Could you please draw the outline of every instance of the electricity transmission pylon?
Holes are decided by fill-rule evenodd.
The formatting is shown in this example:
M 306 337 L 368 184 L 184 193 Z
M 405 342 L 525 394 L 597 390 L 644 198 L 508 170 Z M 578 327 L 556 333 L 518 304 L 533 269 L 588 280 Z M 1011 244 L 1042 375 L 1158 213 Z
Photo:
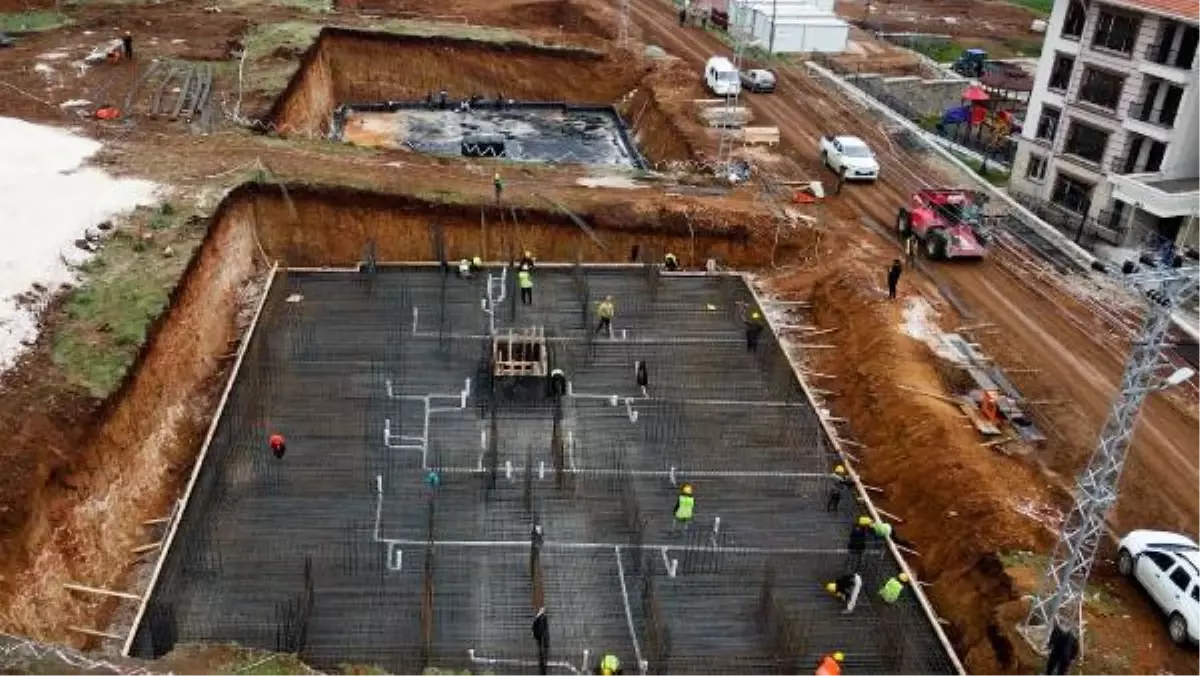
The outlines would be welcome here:
M 724 98 L 721 130 L 717 158 L 717 167 L 723 178 L 729 179 L 733 168 L 733 152 L 737 144 L 740 129 L 732 123 L 739 104 L 740 82 L 739 86 L 731 90 Z M 732 42 L 733 56 L 732 62 L 735 72 L 741 74 L 743 52 L 749 38 L 742 23 L 744 11 L 748 11 L 748 5 L 742 5 L 735 14 L 731 11 L 726 33 Z
M 1125 278 L 1144 299 L 1146 308 L 1140 332 L 1134 339 L 1119 390 L 1101 434 L 1098 445 L 1087 466 L 1076 478 L 1073 507 L 1066 519 L 1027 617 L 1019 629 L 1034 649 L 1043 652 L 1054 625 L 1081 638 L 1083 603 L 1087 582 L 1104 529 L 1107 514 L 1117 498 L 1119 482 L 1132 436 L 1145 398 L 1151 392 L 1180 383 L 1192 375 L 1191 369 L 1180 369 L 1164 381 L 1157 376 L 1163 363 L 1160 358 L 1174 310 L 1194 297 L 1200 277 L 1195 266 L 1184 269 L 1172 269 L 1132 275 Z

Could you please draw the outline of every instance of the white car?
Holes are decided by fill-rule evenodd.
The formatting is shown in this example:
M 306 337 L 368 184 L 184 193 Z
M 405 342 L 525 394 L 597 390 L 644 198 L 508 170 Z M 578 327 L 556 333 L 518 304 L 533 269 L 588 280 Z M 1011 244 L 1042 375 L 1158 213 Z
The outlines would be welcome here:
M 1119 544 L 1118 569 L 1121 574 L 1135 578 L 1168 618 L 1168 629 L 1171 639 L 1179 644 L 1200 642 L 1200 546 L 1188 537 L 1173 533 L 1138 529 L 1126 535 Z
M 829 134 L 821 137 L 819 147 L 822 160 L 825 165 L 848 180 L 877 180 L 880 168 L 872 151 L 860 138 L 852 136 L 840 136 Z

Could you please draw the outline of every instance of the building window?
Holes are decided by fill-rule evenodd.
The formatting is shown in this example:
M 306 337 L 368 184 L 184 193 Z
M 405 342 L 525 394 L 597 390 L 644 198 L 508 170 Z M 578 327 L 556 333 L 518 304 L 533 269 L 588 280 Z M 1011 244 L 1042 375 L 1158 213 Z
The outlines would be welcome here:
M 1059 172 L 1056 178 L 1051 196 L 1051 202 L 1070 211 L 1081 214 L 1086 214 L 1090 206 L 1091 195 L 1094 185 Z
M 1171 66 L 1183 69 L 1190 69 L 1200 42 L 1200 28 L 1165 19 L 1163 21 L 1156 42 L 1148 46 L 1146 53 L 1146 58 L 1154 63 Z
M 1050 143 L 1054 142 L 1061 115 L 1061 110 L 1048 106 L 1043 106 L 1038 122 L 1036 132 L 1036 138 Z
M 1063 150 L 1064 154 L 1072 155 L 1091 162 L 1098 163 L 1102 161 L 1108 143 L 1109 133 L 1073 119 Z
M 1170 128 L 1174 126 L 1182 100 L 1184 89 L 1156 78 L 1148 78 L 1146 86 L 1142 97 L 1130 106 L 1130 116 L 1138 120 Z
M 1086 9 L 1080 0 L 1070 0 L 1061 33 L 1064 38 L 1077 40 L 1081 38 L 1086 20 Z
M 1055 58 L 1051 71 L 1047 89 L 1063 91 L 1067 90 L 1069 86 L 1075 61 L 1073 57 L 1066 55 L 1058 54 Z
M 1140 20 L 1132 16 L 1102 9 L 1098 18 L 1092 44 L 1094 48 L 1104 49 L 1123 54 L 1131 54 L 1137 37 L 1140 24 Z
M 1032 181 L 1044 181 L 1047 167 L 1047 162 L 1044 157 L 1034 154 L 1030 154 L 1028 161 L 1026 172 L 1026 177 Z
M 1088 67 L 1084 71 L 1078 97 L 1079 101 L 1096 105 L 1111 110 L 1115 110 L 1119 104 L 1124 78 L 1109 72 Z

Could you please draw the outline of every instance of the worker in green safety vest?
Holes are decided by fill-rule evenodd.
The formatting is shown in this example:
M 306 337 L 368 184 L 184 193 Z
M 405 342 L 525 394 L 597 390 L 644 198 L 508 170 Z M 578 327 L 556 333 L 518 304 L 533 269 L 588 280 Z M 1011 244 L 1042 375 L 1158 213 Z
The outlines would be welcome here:
M 683 532 L 687 531 L 694 516 L 694 498 L 692 485 L 688 483 L 684 483 L 681 487 L 674 510 L 675 524 L 677 532 Z
M 610 653 L 604 655 L 600 662 L 596 673 L 605 676 L 613 676 L 622 674 L 620 660 L 614 655 Z
M 881 588 L 879 592 L 880 597 L 888 604 L 894 604 L 899 598 L 905 586 L 909 581 L 908 575 L 903 572 L 888 579 Z
M 518 283 L 520 290 L 521 300 L 523 305 L 532 305 L 533 284 L 532 273 L 529 269 L 522 269 L 517 272 Z

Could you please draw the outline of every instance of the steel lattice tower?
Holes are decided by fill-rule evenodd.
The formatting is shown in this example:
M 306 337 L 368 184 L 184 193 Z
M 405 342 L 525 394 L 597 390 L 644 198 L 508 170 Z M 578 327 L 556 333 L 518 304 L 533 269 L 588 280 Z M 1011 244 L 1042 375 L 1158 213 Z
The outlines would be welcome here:
M 1198 275 L 1196 267 L 1139 274 L 1126 278 L 1145 299 L 1146 309 L 1140 333 L 1134 339 L 1118 393 L 1102 431 L 1098 446 L 1085 469 L 1077 476 L 1074 494 L 1075 504 L 1067 517 L 1028 615 L 1019 629 L 1036 650 L 1044 651 L 1054 623 L 1081 638 L 1083 602 L 1087 582 L 1105 526 L 1105 519 L 1118 494 L 1118 485 L 1134 430 L 1146 395 L 1162 386 L 1156 383 L 1162 363 L 1160 357 L 1175 308 L 1188 301 L 1197 291 Z
M 728 178 L 731 172 L 733 151 L 737 144 L 738 128 L 731 125 L 731 121 L 739 103 L 740 87 L 725 96 L 722 125 L 717 156 L 717 168 L 724 178 Z M 742 58 L 748 36 L 741 25 L 743 6 L 735 15 L 731 12 L 727 33 L 732 41 L 733 55 L 732 63 L 736 72 L 740 73 L 742 65 Z M 740 4 L 735 1 L 734 6 Z

